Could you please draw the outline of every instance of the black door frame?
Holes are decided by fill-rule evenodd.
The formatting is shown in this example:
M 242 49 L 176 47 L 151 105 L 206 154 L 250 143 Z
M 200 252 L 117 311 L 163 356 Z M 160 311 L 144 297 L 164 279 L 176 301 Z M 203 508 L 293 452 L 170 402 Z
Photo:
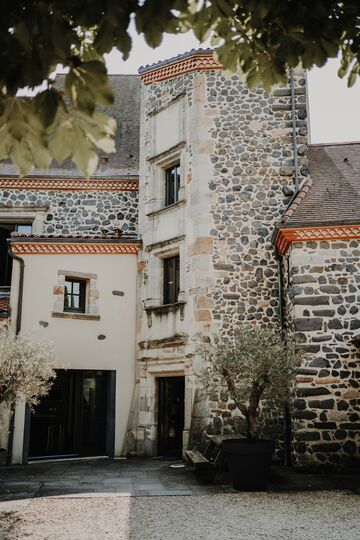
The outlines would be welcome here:
M 163 383 L 159 382 L 168 379 L 177 379 L 182 381 L 183 385 L 183 395 L 184 399 L 183 404 L 183 425 L 182 434 L 185 428 L 185 383 L 186 379 L 184 374 L 168 374 L 156 377 L 156 384 L 157 400 L 156 398 L 157 405 L 156 412 L 157 434 L 157 454 L 160 455 L 162 451 L 161 446 L 161 434 L 160 411 L 161 403 L 162 399 L 161 394 L 162 390 L 161 389 Z M 183 443 L 183 437 L 181 440 L 181 450 Z
M 115 445 L 115 422 L 116 400 L 116 370 L 100 370 L 107 372 L 107 392 L 106 415 L 105 451 L 107 456 L 114 457 Z M 31 410 L 29 406 L 25 405 L 24 433 L 23 438 L 23 445 L 22 464 L 28 464 L 29 460 L 30 431 L 31 429 Z M 80 369 L 78 371 L 99 371 L 96 369 L 86 370 Z M 53 459 L 59 459 L 55 455 Z

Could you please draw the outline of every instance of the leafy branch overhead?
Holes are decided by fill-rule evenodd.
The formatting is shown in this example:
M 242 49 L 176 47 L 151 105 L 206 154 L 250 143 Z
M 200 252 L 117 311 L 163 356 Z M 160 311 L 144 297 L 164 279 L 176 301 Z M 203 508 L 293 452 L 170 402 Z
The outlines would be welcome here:
M 347 77 L 349 86 L 354 85 L 360 69 L 360 5 L 358 0 L 339 1 L 334 0 L 169 0 L 13 0 L 5 0 L 0 19 L 0 159 L 10 158 L 18 167 L 22 175 L 28 174 L 34 165 L 46 169 L 55 158 L 59 163 L 70 157 L 86 177 L 92 175 L 97 165 L 96 147 L 108 152 L 116 151 L 112 140 L 116 125 L 107 115 L 95 112 L 97 107 L 109 107 L 114 99 L 108 81 L 103 55 L 115 47 L 127 58 L 131 50 L 130 23 L 134 19 L 137 32 L 144 35 L 146 42 L 152 47 L 158 47 L 164 33 L 181 33 L 191 29 L 200 41 L 211 39 L 218 58 L 225 68 L 243 73 L 250 88 L 262 83 L 268 90 L 274 85 L 287 82 L 287 68 L 299 66 L 306 68 L 323 65 L 328 58 L 341 57 L 340 77 Z M 58 88 L 51 76 L 58 64 L 68 70 L 63 88 Z M 17 95 L 20 89 L 42 86 L 42 91 L 35 96 Z

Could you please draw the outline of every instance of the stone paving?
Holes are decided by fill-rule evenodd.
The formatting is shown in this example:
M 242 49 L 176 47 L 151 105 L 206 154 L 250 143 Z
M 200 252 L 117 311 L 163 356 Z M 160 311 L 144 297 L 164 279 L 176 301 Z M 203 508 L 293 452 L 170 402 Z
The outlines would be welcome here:
M 208 495 L 234 493 L 227 471 L 220 471 L 212 484 L 203 484 L 198 481 L 191 466 L 176 469 L 171 466 L 183 463 L 158 459 L 142 459 L 138 458 L 126 459 L 107 459 L 86 459 L 82 460 L 34 463 L 29 465 L 0 468 L 0 501 L 13 501 L 40 497 L 108 495 L 127 496 L 173 496 Z M 283 467 L 273 467 L 269 490 L 276 491 L 332 490 L 337 489 L 346 490 L 360 494 L 360 474 L 342 475 L 314 475 L 296 472 L 291 469 Z
M 284 467 L 273 467 L 269 491 L 256 493 L 236 492 L 232 489 L 226 471 L 220 471 L 213 483 L 206 485 L 199 483 L 191 467 L 170 468 L 181 462 L 135 458 L 127 460 L 111 459 L 85 460 L 39 463 L 0 469 L 0 540 L 98 540 L 104 536 L 109 540 L 182 540 L 190 538 L 201 540 L 258 540 L 312 540 L 317 537 L 332 540 L 358 540 L 360 527 L 359 513 L 360 475 L 315 475 L 300 473 Z
M 10 500 L 39 497 L 58 496 L 79 494 L 83 497 L 87 494 L 110 494 L 138 496 L 195 495 L 233 491 L 229 484 L 222 483 L 222 477 L 212 485 L 204 485 L 199 483 L 190 467 L 175 469 L 171 467 L 182 462 L 147 459 L 100 459 L 98 460 L 84 460 L 38 463 L 22 466 L 17 466 L 0 469 L 0 500 Z

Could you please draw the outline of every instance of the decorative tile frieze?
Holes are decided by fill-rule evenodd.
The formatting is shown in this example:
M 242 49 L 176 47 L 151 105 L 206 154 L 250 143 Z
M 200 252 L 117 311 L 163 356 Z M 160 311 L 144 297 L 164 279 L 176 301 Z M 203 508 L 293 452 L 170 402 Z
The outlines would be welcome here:
M 214 57 L 212 52 L 199 51 L 199 53 L 186 58 L 169 63 L 165 65 L 161 65 L 155 66 L 147 71 L 140 72 L 140 76 L 144 84 L 148 85 L 191 72 L 202 70 L 207 70 L 222 69 L 221 65 Z
M 47 178 L 0 178 L 0 189 L 42 190 L 67 191 L 138 191 L 139 187 L 138 179 L 97 180 L 95 179 L 86 180 L 82 179 L 69 179 Z
M 310 241 L 329 240 L 348 240 L 360 238 L 360 225 L 345 225 L 343 226 L 315 227 L 279 229 L 275 242 L 277 248 L 282 255 L 285 255 L 291 243 L 296 242 Z
M 19 255 L 136 255 L 139 249 L 139 244 L 102 243 L 65 243 L 43 242 L 12 242 L 12 250 L 14 254 Z

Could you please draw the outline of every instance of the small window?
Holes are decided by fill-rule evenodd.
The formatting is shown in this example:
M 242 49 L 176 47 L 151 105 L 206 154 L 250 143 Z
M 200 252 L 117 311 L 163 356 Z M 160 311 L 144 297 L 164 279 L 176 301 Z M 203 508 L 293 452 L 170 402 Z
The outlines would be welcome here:
M 163 264 L 164 271 L 163 304 L 172 304 L 178 302 L 178 296 L 180 288 L 180 262 L 179 255 L 177 255 L 172 257 L 164 259 Z
M 19 224 L 15 225 L 15 231 L 21 234 L 31 234 L 32 232 L 32 225 L 30 224 Z
M 165 170 L 165 206 L 171 205 L 175 203 L 179 200 L 180 178 L 180 164 L 178 163 L 170 167 Z
M 85 313 L 86 295 L 86 280 L 75 279 L 68 277 L 65 278 L 64 295 L 64 312 L 72 312 Z

